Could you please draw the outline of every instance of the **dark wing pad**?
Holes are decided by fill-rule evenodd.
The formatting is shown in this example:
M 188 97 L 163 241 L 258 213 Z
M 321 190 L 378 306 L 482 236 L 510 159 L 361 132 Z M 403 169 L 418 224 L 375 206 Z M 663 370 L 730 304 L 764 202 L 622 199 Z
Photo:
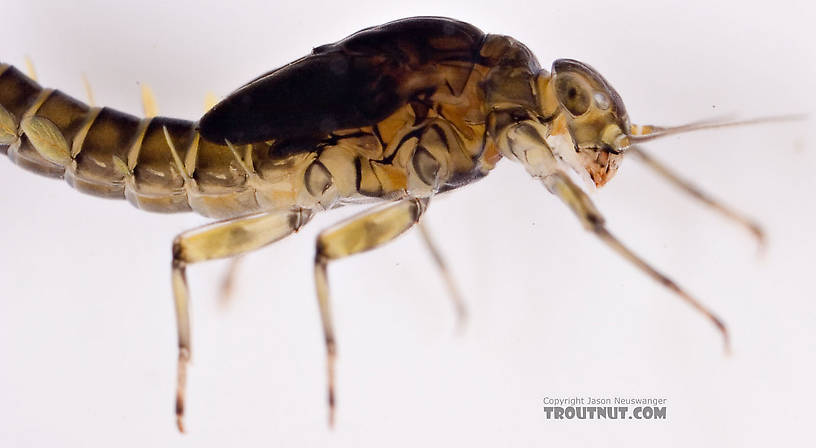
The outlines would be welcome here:
M 361 31 L 339 42 L 316 48 L 312 54 L 260 77 L 236 91 L 203 116 L 199 124 L 202 137 L 215 142 L 229 141 L 236 144 L 273 140 L 319 140 L 333 131 L 372 125 L 388 116 L 419 92 L 430 87 L 431 78 L 425 83 L 412 78 L 410 83 L 405 81 L 420 72 L 431 70 L 435 64 L 474 64 L 484 35 L 478 29 L 462 22 L 439 18 L 412 18 L 398 21 Z

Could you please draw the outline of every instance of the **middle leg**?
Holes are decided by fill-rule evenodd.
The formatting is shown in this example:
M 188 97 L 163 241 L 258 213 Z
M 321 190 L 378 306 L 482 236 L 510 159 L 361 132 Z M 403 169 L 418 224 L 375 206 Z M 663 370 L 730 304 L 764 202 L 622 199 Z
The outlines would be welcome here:
M 366 211 L 320 233 L 317 239 L 315 262 L 315 277 L 316 289 L 327 353 L 328 398 L 329 406 L 329 424 L 333 426 L 335 406 L 335 370 L 336 346 L 329 299 L 329 291 L 327 273 L 328 262 L 373 249 L 393 240 L 417 223 L 428 205 L 429 198 L 408 198 Z

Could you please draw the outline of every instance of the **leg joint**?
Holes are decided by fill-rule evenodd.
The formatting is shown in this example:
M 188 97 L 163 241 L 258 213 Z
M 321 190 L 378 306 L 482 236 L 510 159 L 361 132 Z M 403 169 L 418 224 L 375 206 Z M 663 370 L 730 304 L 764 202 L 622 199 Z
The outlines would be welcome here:
M 181 253 L 181 249 L 182 237 L 180 236 L 176 236 L 173 241 L 172 244 L 172 253 L 174 257 L 175 257 Z
M 601 230 L 605 229 L 605 220 L 602 215 L 588 211 L 584 216 L 584 225 L 586 229 L 594 233 L 597 233 Z
M 417 210 L 416 213 L 415 222 L 419 222 L 420 218 L 424 213 L 429 203 L 429 198 L 425 197 L 426 198 L 413 198 Z
M 187 264 L 183 259 L 179 258 L 174 255 L 174 256 L 171 263 L 172 267 L 174 270 L 179 269 L 183 269 L 185 268 Z
M 319 237 L 316 244 L 315 259 L 315 264 L 322 265 L 326 265 L 329 260 L 325 253 L 325 248 L 324 244 Z
M 314 213 L 311 209 L 298 208 L 293 215 L 291 215 L 290 221 L 290 225 L 293 232 L 296 232 L 311 219 Z

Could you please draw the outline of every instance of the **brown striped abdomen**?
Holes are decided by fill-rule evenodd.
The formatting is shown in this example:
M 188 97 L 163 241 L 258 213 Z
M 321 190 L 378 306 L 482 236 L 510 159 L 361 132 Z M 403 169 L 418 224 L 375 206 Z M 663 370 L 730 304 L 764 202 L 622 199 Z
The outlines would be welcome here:
M 140 118 L 109 108 L 93 108 L 57 90 L 44 89 L 13 66 L 0 64 L 0 152 L 6 153 L 12 161 L 26 169 L 49 177 L 62 178 L 79 191 L 106 198 L 125 198 L 141 209 L 158 212 L 177 212 L 194 210 L 206 216 L 227 217 L 250 213 L 260 208 L 247 184 L 247 176 L 227 146 L 215 144 L 199 139 L 194 122 L 163 117 Z M 33 116 L 48 119 L 63 136 L 70 152 L 71 161 L 63 164 L 48 160 L 34 146 L 31 140 L 20 128 L 24 118 Z M 164 133 L 165 127 L 182 163 L 182 169 L 175 161 Z

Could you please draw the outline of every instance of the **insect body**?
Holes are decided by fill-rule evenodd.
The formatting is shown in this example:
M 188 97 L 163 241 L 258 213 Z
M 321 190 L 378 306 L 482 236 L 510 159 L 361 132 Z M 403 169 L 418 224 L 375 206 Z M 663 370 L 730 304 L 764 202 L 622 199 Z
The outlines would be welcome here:
M 632 125 L 618 93 L 592 67 L 573 60 L 556 60 L 549 71 L 542 68 L 527 47 L 508 36 L 485 34 L 473 26 L 449 18 L 410 18 L 363 30 L 339 42 L 315 48 L 312 54 L 260 77 L 234 92 L 196 122 L 160 117 L 139 118 L 107 108 L 91 107 L 56 90 L 45 89 L 10 65 L 0 65 L 0 148 L 17 164 L 50 177 L 63 177 L 79 191 L 112 198 L 126 198 L 138 208 L 160 212 L 192 211 L 224 220 L 177 235 L 173 245 L 172 280 L 179 343 L 177 421 L 182 430 L 186 369 L 190 354 L 190 339 L 186 266 L 200 261 L 237 256 L 269 244 L 296 232 L 317 212 L 351 203 L 378 201 L 384 203 L 320 233 L 316 246 L 315 279 L 328 357 L 330 417 L 334 408 L 334 373 L 335 341 L 330 310 L 327 268 L 328 262 L 381 246 L 418 223 L 433 196 L 485 177 L 502 157 L 519 162 L 577 215 L 584 226 L 623 256 L 705 314 L 727 336 L 724 325 L 711 312 L 615 239 L 605 226 L 604 219 L 581 188 L 567 174 L 571 170 L 600 187 L 610 180 L 626 152 L 634 152 L 686 189 L 692 189 L 636 147 L 635 142 L 710 125 L 665 128 Z M 718 209 L 751 226 L 746 219 L 703 196 Z

